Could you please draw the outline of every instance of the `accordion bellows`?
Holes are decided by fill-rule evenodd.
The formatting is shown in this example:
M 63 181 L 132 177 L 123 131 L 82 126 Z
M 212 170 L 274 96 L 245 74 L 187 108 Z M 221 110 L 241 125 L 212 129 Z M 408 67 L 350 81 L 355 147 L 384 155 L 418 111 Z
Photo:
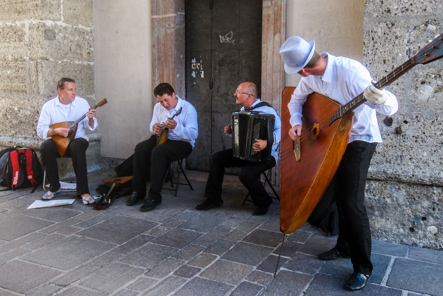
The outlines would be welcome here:
M 232 138 L 233 156 L 250 162 L 259 162 L 270 157 L 273 143 L 273 134 L 275 118 L 274 115 L 257 111 L 241 111 L 232 113 L 231 121 L 232 133 Z M 252 146 L 255 142 L 255 139 L 267 140 L 267 146 L 264 150 L 257 152 L 253 150 Z

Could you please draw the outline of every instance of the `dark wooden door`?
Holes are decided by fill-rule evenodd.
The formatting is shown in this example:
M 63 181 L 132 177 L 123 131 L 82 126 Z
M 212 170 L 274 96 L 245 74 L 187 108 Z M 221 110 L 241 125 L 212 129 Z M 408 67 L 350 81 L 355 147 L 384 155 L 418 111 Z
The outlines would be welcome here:
M 197 170 L 208 171 L 210 157 L 213 153 L 224 149 L 231 148 L 231 138 L 224 135 L 223 128 L 230 123 L 232 112 L 238 111 L 240 107 L 235 104 L 234 92 L 239 84 L 246 81 L 254 82 L 260 90 L 261 80 L 262 0 L 186 0 L 186 96 L 187 100 L 193 104 L 198 114 L 199 134 L 194 151 L 187 159 L 187 168 Z

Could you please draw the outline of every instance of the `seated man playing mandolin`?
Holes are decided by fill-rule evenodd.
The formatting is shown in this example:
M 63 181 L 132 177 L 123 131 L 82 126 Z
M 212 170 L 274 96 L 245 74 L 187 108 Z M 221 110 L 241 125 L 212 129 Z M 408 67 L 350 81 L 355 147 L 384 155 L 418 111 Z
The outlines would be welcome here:
M 125 204 L 128 206 L 133 206 L 146 197 L 146 184 L 147 176 L 150 175 L 150 188 L 147 200 L 139 210 L 143 212 L 152 210 L 162 202 L 161 192 L 164 180 L 170 164 L 175 161 L 185 158 L 192 152 L 198 135 L 197 113 L 194 107 L 188 102 L 178 97 L 170 84 L 166 83 L 162 83 L 154 88 L 154 95 L 158 102 L 154 107 L 152 119 L 150 125 L 150 131 L 153 135 L 148 139 L 137 144 L 135 148 L 133 168 L 132 194 Z
M 253 215 L 261 216 L 266 214 L 269 208 L 272 203 L 272 199 L 266 191 L 260 179 L 260 175 L 267 170 L 275 166 L 278 159 L 278 151 L 280 143 L 281 134 L 281 121 L 279 115 L 268 103 L 264 102 L 257 98 L 257 88 L 255 84 L 251 82 L 244 82 L 239 85 L 234 94 L 236 98 L 236 104 L 242 106 L 241 111 L 248 110 L 252 110 L 274 115 L 274 128 L 272 132 L 274 141 L 270 150 L 270 155 L 258 162 L 251 162 L 247 160 L 238 158 L 233 155 L 233 149 L 229 149 L 218 152 L 212 155 L 209 176 L 206 184 L 205 195 L 206 199 L 200 204 L 196 206 L 196 210 L 200 210 L 205 211 L 215 207 L 219 207 L 223 205 L 222 196 L 222 185 L 226 167 L 242 167 L 239 177 L 240 180 L 249 192 L 256 208 L 253 212 Z M 268 144 L 266 139 L 253 139 L 252 149 L 256 152 L 265 150 Z M 224 127 L 224 135 L 231 136 L 234 127 L 230 124 Z
M 77 195 L 81 197 L 84 205 L 91 205 L 96 201 L 90 196 L 87 175 L 86 150 L 89 145 L 88 138 L 85 133 L 87 131 L 92 131 L 96 129 L 98 124 L 95 115 L 95 110 L 90 108 L 89 104 L 85 99 L 76 96 L 76 85 L 74 80 L 69 78 L 63 78 L 58 81 L 57 86 L 58 96 L 46 102 L 43 106 L 41 110 L 37 126 L 37 134 L 45 140 L 41 145 L 40 149 L 41 157 L 50 185 L 49 190 L 42 198 L 42 200 L 51 200 L 60 194 L 60 185 L 56 158 L 62 156 L 71 156 L 76 177 L 77 187 Z M 72 138 L 72 132 L 67 122 L 72 122 L 85 117 L 77 123 L 75 135 Z M 65 147 L 66 141 L 69 145 Z

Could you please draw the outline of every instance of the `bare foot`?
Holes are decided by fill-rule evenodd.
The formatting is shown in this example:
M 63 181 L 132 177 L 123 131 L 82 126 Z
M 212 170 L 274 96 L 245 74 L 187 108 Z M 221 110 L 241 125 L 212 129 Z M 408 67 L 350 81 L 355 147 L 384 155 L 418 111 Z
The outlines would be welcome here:
M 51 200 L 60 194 L 60 190 L 57 190 L 59 191 L 53 192 L 49 191 L 45 193 L 43 197 L 42 196 L 41 200 L 46 201 L 47 201 Z
M 89 194 L 82 194 L 81 196 L 83 204 L 86 205 L 93 205 L 95 203 L 95 199 Z

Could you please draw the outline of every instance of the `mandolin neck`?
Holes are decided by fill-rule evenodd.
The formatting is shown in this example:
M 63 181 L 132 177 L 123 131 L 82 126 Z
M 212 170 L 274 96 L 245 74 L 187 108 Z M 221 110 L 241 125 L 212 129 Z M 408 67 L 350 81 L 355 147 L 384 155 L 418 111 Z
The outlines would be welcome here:
M 73 122 L 69 128 L 72 129 L 74 129 L 76 125 L 86 117 L 86 114 L 84 114 L 84 115 L 80 117 L 80 118 Z M 90 109 L 97 109 L 98 107 L 98 105 L 95 105 L 95 106 Z

